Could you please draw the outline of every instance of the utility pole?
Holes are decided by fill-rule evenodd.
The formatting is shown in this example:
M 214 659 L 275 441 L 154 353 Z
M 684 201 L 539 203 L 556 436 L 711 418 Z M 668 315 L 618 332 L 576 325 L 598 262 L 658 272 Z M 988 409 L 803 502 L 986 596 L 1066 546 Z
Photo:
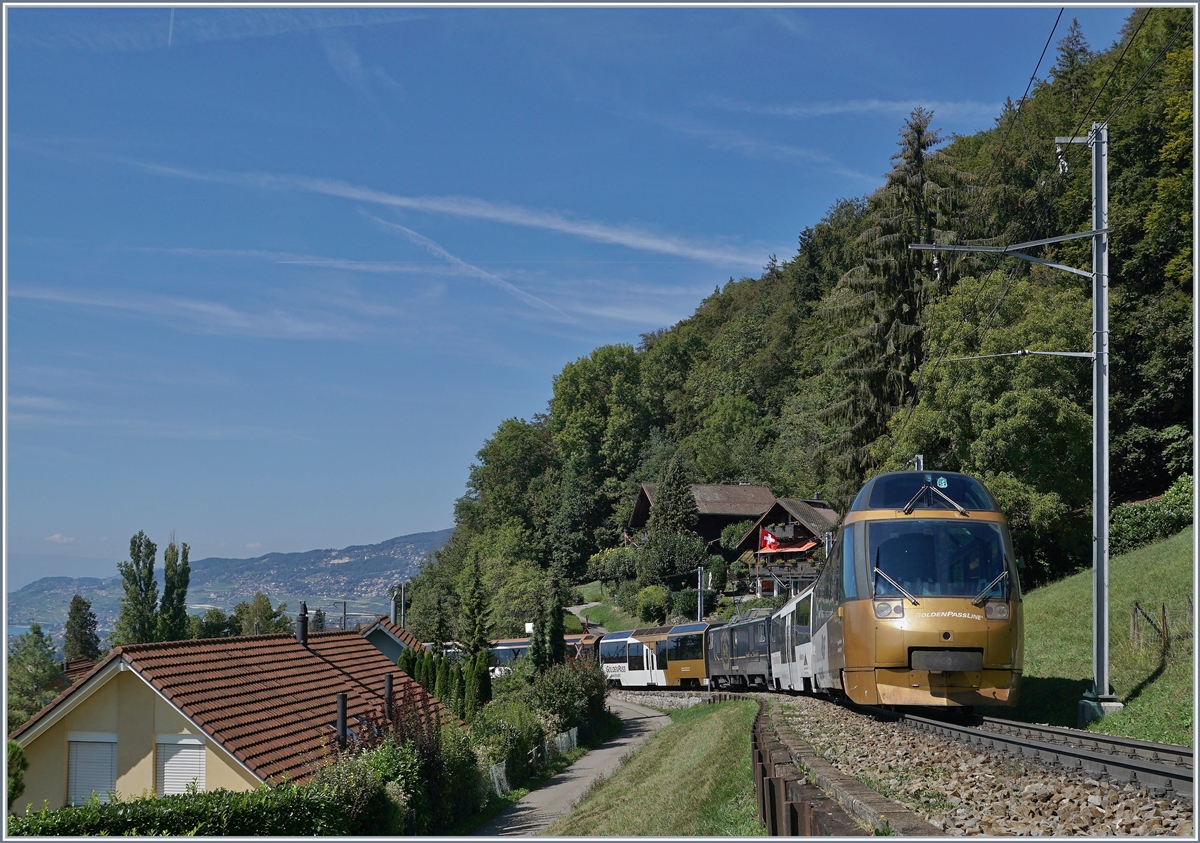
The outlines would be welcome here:
M 400 621 L 401 628 L 405 628 L 405 614 L 406 602 L 405 597 L 407 580 L 402 580 L 401 587 Z
M 1108 411 L 1109 343 L 1108 306 L 1108 125 L 1094 123 L 1087 137 L 1055 137 L 1055 145 L 1086 144 L 1092 148 L 1092 231 L 999 247 L 982 247 L 909 244 L 909 250 L 986 253 L 1011 256 L 1089 278 L 1093 286 L 1093 352 L 1052 352 L 1023 350 L 986 357 L 1034 355 L 1088 357 L 1093 360 L 1093 685 L 1078 705 L 1078 720 L 1080 727 L 1122 708 L 1123 704 L 1110 692 L 1109 671 L 1109 449 Z M 1089 272 L 1025 254 L 1020 250 L 1086 237 L 1092 239 L 1092 268 Z M 968 357 L 950 360 L 980 359 Z
M 703 578 L 703 572 L 704 570 L 702 566 L 698 566 L 697 570 L 698 578 L 698 596 L 697 619 L 697 623 L 702 622 L 703 618 L 703 601 L 704 597 Z

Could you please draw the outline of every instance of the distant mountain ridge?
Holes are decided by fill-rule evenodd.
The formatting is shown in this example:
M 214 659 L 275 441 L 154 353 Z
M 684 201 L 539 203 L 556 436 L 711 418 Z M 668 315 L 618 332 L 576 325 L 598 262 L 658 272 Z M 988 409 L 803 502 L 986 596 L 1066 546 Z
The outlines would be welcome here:
M 420 562 L 447 542 L 453 528 L 400 536 L 377 544 L 289 553 L 270 553 L 252 559 L 210 557 L 190 562 L 189 613 L 201 613 L 211 606 L 230 612 L 234 605 L 262 591 L 276 603 L 285 602 L 293 612 L 304 599 L 311 609 L 320 607 L 339 621 L 345 600 L 348 615 L 381 614 L 387 611 L 387 590 L 416 574 Z M 70 600 L 76 592 L 91 602 L 101 630 L 111 629 L 123 594 L 120 575 L 106 578 L 44 577 L 8 594 L 8 625 L 25 627 L 32 620 L 54 631 L 65 625 Z M 162 559 L 156 561 L 155 575 L 162 587 Z

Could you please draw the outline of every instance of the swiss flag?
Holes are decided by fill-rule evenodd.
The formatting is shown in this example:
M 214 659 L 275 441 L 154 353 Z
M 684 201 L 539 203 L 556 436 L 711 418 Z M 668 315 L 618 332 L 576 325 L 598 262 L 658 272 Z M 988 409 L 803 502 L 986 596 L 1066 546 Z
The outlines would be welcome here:
M 778 546 L 778 541 L 775 536 L 770 533 L 766 528 L 760 528 L 760 550 L 775 550 Z

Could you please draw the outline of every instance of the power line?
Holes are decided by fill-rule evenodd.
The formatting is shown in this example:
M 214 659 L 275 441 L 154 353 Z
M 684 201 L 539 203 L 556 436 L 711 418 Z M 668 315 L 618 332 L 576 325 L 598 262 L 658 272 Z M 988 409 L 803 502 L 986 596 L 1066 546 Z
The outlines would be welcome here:
M 1193 15 L 1189 14 L 1188 18 L 1178 27 L 1171 38 L 1151 63 L 1147 66 L 1131 88 L 1100 125 L 1108 125 L 1112 119 L 1142 82 L 1153 67 L 1163 58 L 1179 36 L 1192 20 Z
M 1085 125 L 1092 110 L 1114 75 L 1143 25 L 1148 20 L 1153 9 L 1149 9 L 1139 22 L 1137 27 L 1126 43 L 1118 59 L 1111 69 L 1103 84 L 1096 94 L 1080 122 L 1068 136 L 1072 137 L 1077 136 L 1081 128 Z

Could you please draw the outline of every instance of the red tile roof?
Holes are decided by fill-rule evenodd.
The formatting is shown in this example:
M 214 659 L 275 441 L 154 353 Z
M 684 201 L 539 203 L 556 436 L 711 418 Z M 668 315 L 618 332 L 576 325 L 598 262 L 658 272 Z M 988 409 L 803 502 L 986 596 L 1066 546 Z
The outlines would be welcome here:
M 428 715 L 454 720 L 429 693 L 381 654 L 374 645 L 356 631 L 311 633 L 305 648 L 291 634 L 209 639 L 116 647 L 88 676 L 74 684 L 11 735 L 17 737 L 35 725 L 115 659 L 122 660 L 260 779 L 286 775 L 292 781 L 306 781 L 321 764 L 334 733 L 337 692 L 347 694 L 347 723 L 353 728 L 359 715 L 381 715 L 385 674 L 392 673 L 394 696 Z

